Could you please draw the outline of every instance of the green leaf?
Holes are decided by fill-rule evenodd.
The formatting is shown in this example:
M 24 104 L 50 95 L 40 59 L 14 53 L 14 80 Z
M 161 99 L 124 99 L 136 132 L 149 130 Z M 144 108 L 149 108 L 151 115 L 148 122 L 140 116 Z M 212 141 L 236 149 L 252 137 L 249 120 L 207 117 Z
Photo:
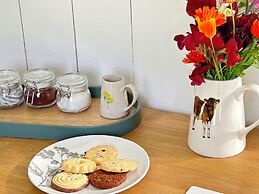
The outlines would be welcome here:
M 240 8 L 245 7 L 247 7 L 248 3 L 248 0 L 239 0 L 238 3 L 238 4 Z

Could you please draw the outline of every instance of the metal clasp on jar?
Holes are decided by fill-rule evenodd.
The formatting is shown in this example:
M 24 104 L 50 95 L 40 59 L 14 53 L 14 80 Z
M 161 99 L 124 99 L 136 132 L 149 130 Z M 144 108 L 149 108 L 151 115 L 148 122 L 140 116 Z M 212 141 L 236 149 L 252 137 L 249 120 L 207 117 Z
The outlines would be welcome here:
M 58 102 L 63 98 L 65 98 L 70 99 L 71 95 L 71 92 L 69 87 L 67 87 L 67 91 L 62 90 L 62 88 L 58 87 L 57 96 L 57 102 Z
M 25 91 L 26 99 L 26 103 L 29 104 L 33 105 L 35 94 L 37 94 L 37 86 L 35 82 L 32 82 L 32 86 L 31 86 L 27 84 L 25 84 L 26 89 Z M 30 102 L 29 103 L 30 94 L 32 93 Z

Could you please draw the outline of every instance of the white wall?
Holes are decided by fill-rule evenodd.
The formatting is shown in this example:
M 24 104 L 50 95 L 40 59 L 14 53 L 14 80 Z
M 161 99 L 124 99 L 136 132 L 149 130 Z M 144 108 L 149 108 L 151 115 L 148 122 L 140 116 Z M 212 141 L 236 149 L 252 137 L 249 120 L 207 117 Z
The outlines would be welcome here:
M 74 44 L 74 39 L 72 19 L 71 4 L 70 0 L 21 0 L 21 11 L 22 15 L 26 46 L 28 62 L 28 66 L 30 69 L 40 67 L 51 68 L 57 72 L 72 71 L 76 71 L 75 49 Z
M 24 51 L 22 34 L 20 17 L 19 6 L 17 0 L 0 0 L 0 56 L 0 66 L 1 70 L 3 68 L 16 69 L 20 71 L 24 71 L 26 68 L 25 54 Z
M 185 65 L 181 62 L 185 52 L 178 50 L 176 43 L 172 40 L 175 34 L 183 33 L 189 31 L 189 24 L 192 20 L 185 12 L 186 1 L 172 0 L 18 0 L 0 0 L 0 68 L 11 68 L 18 69 L 22 74 L 27 68 L 40 67 L 45 67 L 53 69 L 58 73 L 79 71 L 87 74 L 91 85 L 99 85 L 101 76 L 108 73 L 122 73 L 129 82 L 135 82 L 140 92 L 142 100 L 146 106 L 171 111 L 190 114 L 192 108 L 193 98 L 193 91 L 188 76 L 191 70 L 191 66 Z M 258 97 L 249 93 L 246 97 L 246 106 L 247 120 L 252 123 L 259 115 Z M 259 72 L 251 68 L 244 79 L 245 83 L 259 83 Z
M 193 91 L 188 78 L 191 66 L 183 65 L 181 61 L 184 56 L 184 52 L 179 51 L 173 39 L 175 34 L 186 32 L 188 30 L 190 21 L 184 11 L 185 9 L 185 1 L 171 0 L 161 0 L 157 1 L 143 0 L 133 0 L 133 20 L 134 42 L 134 52 L 135 64 L 134 68 L 135 76 L 135 80 L 141 95 L 142 95 L 144 103 L 151 107 L 184 113 L 190 113 L 193 102 L 192 91 Z
M 255 122 L 259 117 L 259 96 L 253 93 L 248 93 L 244 95 L 245 101 L 245 109 L 247 122 L 250 123 Z M 246 71 L 246 75 L 243 79 L 243 83 L 246 84 L 259 84 L 259 70 L 255 68 L 251 68 Z
M 74 0 L 75 24 L 77 42 L 78 54 L 79 70 L 82 72 L 87 73 L 90 85 L 100 85 L 100 79 L 104 74 L 115 73 L 119 73 L 125 76 L 127 80 L 132 82 L 133 77 L 132 54 L 131 38 L 130 17 L 130 5 L 129 0 Z

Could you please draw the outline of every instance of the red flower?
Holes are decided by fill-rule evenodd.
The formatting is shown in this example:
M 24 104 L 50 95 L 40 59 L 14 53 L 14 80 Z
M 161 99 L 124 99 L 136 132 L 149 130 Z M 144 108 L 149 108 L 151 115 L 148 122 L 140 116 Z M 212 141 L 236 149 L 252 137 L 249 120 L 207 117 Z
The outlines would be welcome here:
M 176 35 L 174 38 L 175 41 L 177 41 L 178 48 L 181 50 L 185 47 L 187 51 L 195 50 L 200 44 L 204 44 L 209 47 L 211 47 L 211 43 L 209 38 L 205 37 L 205 36 L 203 33 L 199 32 L 198 27 L 197 25 L 192 24 L 190 25 L 191 31 L 191 33 L 188 33 L 187 37 L 181 34 L 182 35 Z M 225 47 L 224 41 L 222 39 L 219 35 L 220 34 L 216 34 L 213 38 L 212 41 L 213 39 L 214 48 L 217 50 L 219 50 Z
M 238 57 L 236 52 L 232 52 L 228 54 L 227 66 L 229 67 L 233 67 L 235 64 L 235 63 L 240 61 L 242 59 Z
M 210 70 L 211 65 L 207 65 L 205 66 L 196 66 L 196 67 L 192 72 L 190 76 L 189 74 L 189 78 L 192 80 L 191 85 L 193 86 L 197 85 L 197 86 L 201 85 L 204 81 L 204 73 L 208 71 L 209 68 Z
M 191 32 L 193 33 L 188 33 L 187 37 L 181 34 L 182 35 L 176 35 L 174 38 L 175 41 L 177 41 L 178 46 L 181 51 L 184 47 L 189 51 L 194 50 L 199 46 L 199 44 L 205 43 L 204 42 L 206 37 L 201 33 L 199 31 L 197 26 L 193 24 L 190 25 L 191 29 Z
M 238 49 L 236 40 L 233 38 L 232 38 L 227 42 L 226 47 L 226 52 L 228 56 L 227 62 L 227 66 L 230 67 L 234 66 L 236 62 L 238 62 L 242 59 L 237 56 Z
M 176 35 L 174 38 L 175 41 L 177 41 L 178 48 L 181 50 L 183 50 L 183 49 L 185 45 L 185 36 L 181 34 L 180 35 Z
M 224 55 L 223 54 L 219 54 L 218 57 L 218 61 L 221 62 L 225 59 Z
M 188 34 L 185 38 L 185 46 L 186 50 L 190 51 L 191 50 L 195 50 L 198 45 L 198 44 L 195 40 L 193 34 Z
M 205 7 L 203 6 L 216 7 L 216 0 L 187 0 L 187 5 L 186 10 L 189 15 L 193 17 L 195 17 L 193 16 L 197 13 L 195 11 L 200 8 Z
M 257 18 L 253 23 L 251 27 L 251 32 L 254 37 L 259 38 L 259 21 Z
M 241 48 L 245 48 L 250 44 L 251 44 L 253 36 L 252 37 L 251 31 L 251 27 L 255 19 L 258 18 L 257 14 L 253 13 L 252 13 L 248 15 L 244 15 L 244 14 L 240 17 L 236 19 L 236 24 L 237 30 L 236 37 L 235 37 L 238 44 L 238 48 L 241 49 Z
M 186 50 L 190 51 L 191 50 L 195 50 L 196 48 L 196 46 L 198 46 L 194 39 L 193 40 L 193 35 L 191 34 L 187 34 L 189 35 L 185 36 L 181 34 L 182 35 L 176 35 L 174 38 L 175 42 L 176 40 L 177 42 L 178 47 L 181 51 L 184 47 L 185 45 Z
M 204 34 L 200 32 L 197 25 L 191 24 L 190 26 L 194 41 L 195 41 L 197 45 L 202 44 L 204 44 L 207 38 L 206 38 Z
M 221 37 L 220 38 L 219 34 L 216 34 L 212 39 L 212 40 L 215 50 L 220 50 L 224 48 L 225 46 L 225 44 Z M 210 48 L 212 47 L 210 39 L 206 38 L 205 42 L 206 46 L 210 47 Z
M 198 64 L 204 62 L 206 62 L 206 58 L 205 58 L 203 53 L 197 50 L 194 50 L 192 51 L 185 56 L 187 57 L 183 59 L 183 62 L 186 64 L 193 63 L 197 65 Z
M 232 38 L 227 42 L 226 47 L 226 52 L 227 54 L 231 52 L 235 52 L 239 50 L 238 49 L 236 41 L 234 38 Z

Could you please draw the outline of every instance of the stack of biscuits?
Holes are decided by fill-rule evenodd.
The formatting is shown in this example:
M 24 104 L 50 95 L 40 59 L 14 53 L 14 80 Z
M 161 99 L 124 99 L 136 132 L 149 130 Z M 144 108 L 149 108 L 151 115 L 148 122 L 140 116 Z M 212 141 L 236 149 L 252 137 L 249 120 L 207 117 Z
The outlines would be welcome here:
M 78 191 L 87 187 L 89 182 L 95 187 L 101 189 L 107 189 L 112 188 L 118 186 L 124 182 L 127 178 L 127 174 L 129 171 L 133 171 L 138 167 L 135 161 L 123 159 L 117 159 L 117 151 L 114 147 L 105 145 L 101 145 L 92 148 L 86 152 L 84 158 L 71 158 L 62 162 L 61 168 L 63 171 L 57 174 L 52 178 L 51 185 L 53 189 L 63 192 L 69 193 Z

